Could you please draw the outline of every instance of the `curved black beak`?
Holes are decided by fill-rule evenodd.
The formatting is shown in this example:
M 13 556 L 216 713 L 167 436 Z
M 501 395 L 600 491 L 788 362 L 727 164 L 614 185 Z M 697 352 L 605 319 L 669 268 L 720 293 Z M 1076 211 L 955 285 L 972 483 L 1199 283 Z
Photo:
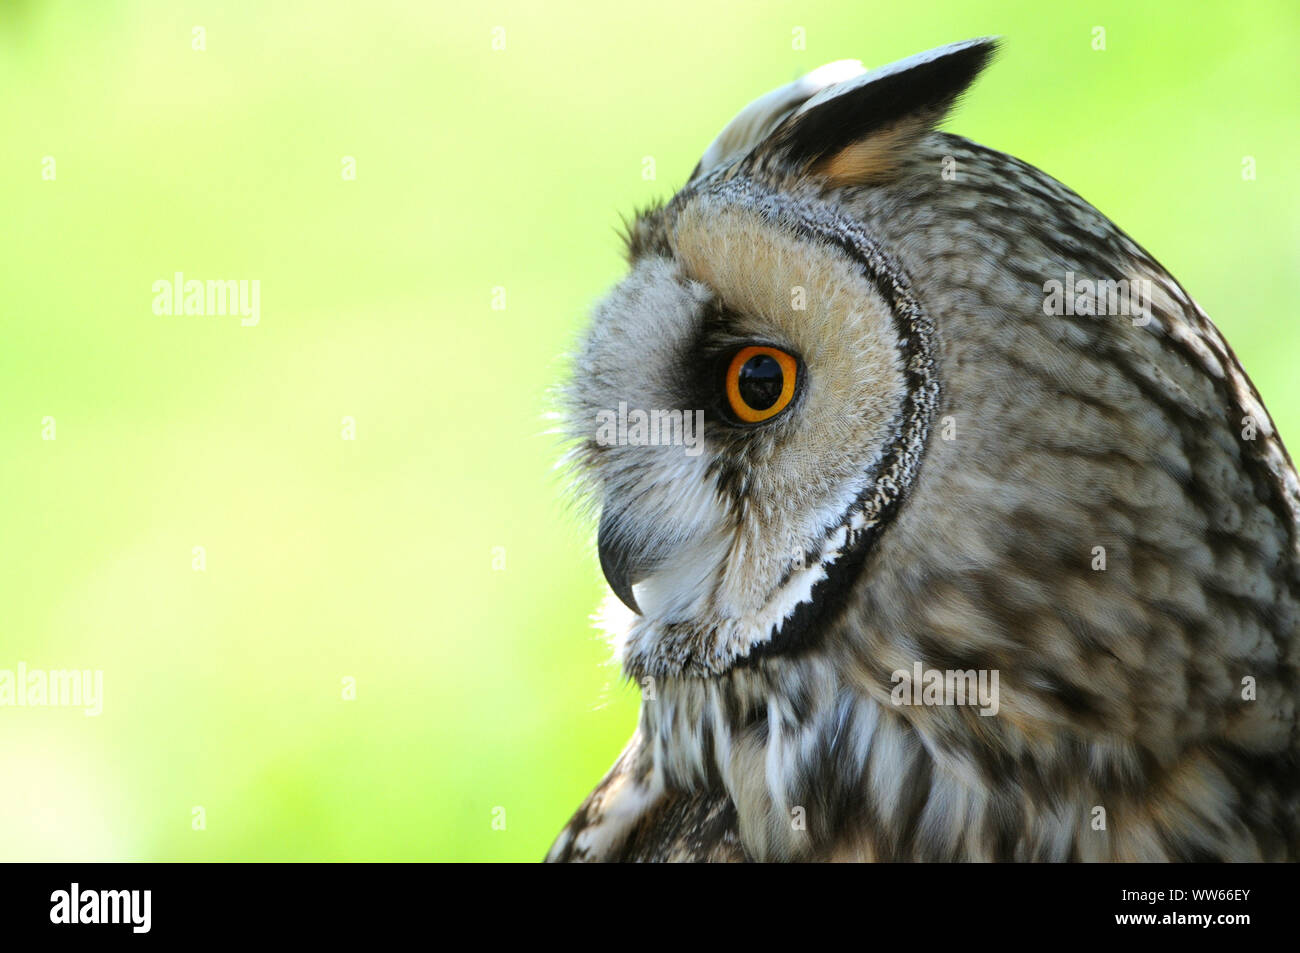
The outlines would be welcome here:
M 635 565 L 628 550 L 620 538 L 621 534 L 617 530 L 617 518 L 607 505 L 602 511 L 598 534 L 598 550 L 602 571 L 613 592 L 632 611 L 642 614 L 633 594 L 633 585 L 644 577 L 644 573 Z

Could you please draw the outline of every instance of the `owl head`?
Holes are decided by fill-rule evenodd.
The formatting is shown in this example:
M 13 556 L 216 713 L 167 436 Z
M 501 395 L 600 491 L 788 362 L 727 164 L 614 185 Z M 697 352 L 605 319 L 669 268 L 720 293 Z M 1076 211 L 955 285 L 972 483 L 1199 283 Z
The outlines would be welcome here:
M 632 674 L 712 674 L 816 635 L 917 480 L 941 398 L 933 320 L 904 265 L 844 200 L 901 180 L 933 129 L 990 58 L 995 44 L 984 39 L 952 45 L 869 73 L 853 60 L 830 64 L 744 108 L 708 148 L 687 184 L 667 203 L 638 215 L 627 230 L 629 273 L 596 308 L 567 391 L 568 426 L 580 468 L 601 509 L 598 537 L 600 562 L 611 589 L 634 614 L 622 627 L 621 661 Z M 925 174 L 942 176 L 937 160 Z

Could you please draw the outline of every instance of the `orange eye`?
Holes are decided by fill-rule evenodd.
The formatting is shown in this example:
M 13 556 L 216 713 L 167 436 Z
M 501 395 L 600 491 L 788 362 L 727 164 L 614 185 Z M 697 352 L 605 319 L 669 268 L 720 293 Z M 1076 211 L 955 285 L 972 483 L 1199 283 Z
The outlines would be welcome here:
M 725 381 L 727 395 L 731 410 L 742 422 L 757 423 L 774 417 L 788 406 L 796 390 L 798 363 L 793 356 L 777 348 L 766 346 L 745 346 L 736 353 L 729 364 Z

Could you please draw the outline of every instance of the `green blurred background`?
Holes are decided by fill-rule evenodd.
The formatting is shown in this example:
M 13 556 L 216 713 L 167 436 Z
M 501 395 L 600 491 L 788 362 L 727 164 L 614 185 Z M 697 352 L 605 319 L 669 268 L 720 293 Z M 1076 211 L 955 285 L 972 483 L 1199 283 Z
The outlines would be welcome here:
M 823 62 L 852 56 L 874 66 L 951 40 L 1001 33 L 1005 48 L 947 127 L 1042 166 L 1111 216 L 1180 278 L 1227 334 L 1286 436 L 1300 442 L 1300 335 L 1292 302 L 1300 221 L 1297 185 L 1300 10 L 1296 4 L 978 3 L 503 3 L 489 4 L 0 0 L 0 534 L 0 668 L 103 669 L 104 711 L 0 707 L 0 859 L 103 860 L 535 860 L 631 734 L 637 704 L 588 620 L 604 592 L 588 525 L 568 508 L 544 411 L 589 307 L 621 271 L 617 216 L 680 185 L 718 129 L 749 99 Z M 242 328 L 238 317 L 155 316 L 151 284 L 178 271 L 194 278 L 261 280 L 261 323 Z M 1245 155 L 1256 157 L 1257 180 L 1242 180 Z M 55 418 L 57 440 L 42 440 L 43 418 Z M 194 546 L 206 549 L 206 572 L 192 568 Z M 657 180 L 642 179 L 645 156 L 655 157 Z M 1106 28 L 1106 50 L 1092 49 L 1095 26 Z

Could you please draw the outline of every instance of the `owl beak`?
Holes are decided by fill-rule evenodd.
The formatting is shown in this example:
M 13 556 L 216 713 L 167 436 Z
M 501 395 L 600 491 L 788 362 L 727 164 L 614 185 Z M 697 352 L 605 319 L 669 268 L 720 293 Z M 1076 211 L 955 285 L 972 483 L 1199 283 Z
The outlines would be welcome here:
M 642 614 L 633 594 L 633 585 L 644 577 L 644 573 L 635 565 L 627 548 L 620 540 L 621 534 L 617 532 L 617 517 L 607 505 L 602 512 L 598 533 L 598 549 L 601 567 L 607 581 L 616 596 L 632 611 Z

